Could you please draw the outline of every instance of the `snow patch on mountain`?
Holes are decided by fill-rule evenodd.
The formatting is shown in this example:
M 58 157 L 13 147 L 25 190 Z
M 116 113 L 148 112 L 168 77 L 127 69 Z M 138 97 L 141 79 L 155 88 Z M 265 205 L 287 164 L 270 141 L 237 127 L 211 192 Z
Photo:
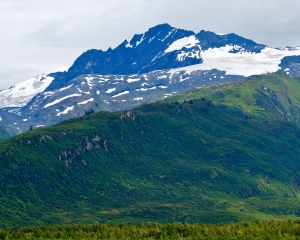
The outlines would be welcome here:
M 143 34 L 140 40 L 136 42 L 136 46 L 137 46 L 143 42 L 144 40 L 144 36 L 146 35 Z
M 130 43 L 133 37 L 128 38 L 126 40 L 127 42 L 125 46 L 127 48 L 132 48 L 133 47 Z
M 17 84 L 13 86 L 8 89 L 0 91 L 0 108 L 9 107 L 22 107 L 26 105 L 34 96 L 43 91 L 48 87 L 53 80 L 55 78 L 51 77 L 50 77 L 45 74 L 32 78 Z
M 129 78 L 127 81 L 128 83 L 137 82 L 135 81 L 140 81 L 140 78 L 131 78 L 133 79 Z
M 166 75 L 161 75 L 163 76 L 158 76 L 157 79 L 161 79 L 168 78 L 168 76 Z
M 184 61 L 187 57 L 192 58 L 201 59 L 201 52 L 199 51 L 188 52 L 184 52 L 182 51 L 181 53 L 177 54 L 177 56 L 176 60 L 179 61 Z
M 26 105 L 31 99 L 39 93 L 43 92 L 50 84 L 54 79 L 54 78 L 50 76 L 49 77 L 50 73 L 61 72 L 67 71 L 69 67 L 60 67 L 55 69 L 49 73 L 43 74 L 41 74 L 37 76 L 16 84 L 11 87 L 8 89 L 4 90 L 0 90 L 0 108 L 11 107 L 22 107 Z
M 279 65 L 283 57 L 288 56 L 293 56 L 300 55 L 300 47 L 293 48 L 277 49 L 267 47 L 259 53 L 243 52 L 234 53 L 231 51 L 237 47 L 235 46 L 226 45 L 225 47 L 217 48 L 210 48 L 207 50 L 201 52 L 201 58 L 203 59 L 203 63 L 189 66 L 177 69 L 173 69 L 168 72 L 173 73 L 180 71 L 186 71 L 190 73 L 197 70 L 206 70 L 217 69 L 222 71 L 226 71 L 226 74 L 235 75 L 242 75 L 246 77 L 249 76 L 275 72 L 280 69 Z
M 129 94 L 129 91 L 126 91 L 122 92 L 111 97 L 113 97 L 114 98 L 125 94 Z
M 116 88 L 109 88 L 106 92 L 107 94 L 108 92 L 108 94 L 113 92 L 116 91 Z
M 57 114 L 56 116 L 59 116 L 63 114 L 67 114 L 68 112 L 73 110 L 74 108 L 74 106 L 70 106 L 72 107 L 67 107 L 64 111 Z
M 165 41 L 175 30 L 176 32 L 176 28 L 173 28 L 167 35 L 164 39 L 161 40 L 161 42 Z
M 66 90 L 72 87 L 73 85 L 73 84 L 59 89 L 59 92 Z
M 45 105 L 44 108 L 47 108 L 56 104 L 68 98 L 74 97 L 81 96 L 81 94 L 71 94 L 73 95 L 69 95 L 54 101 Z
M 88 99 L 88 100 L 77 103 L 77 104 L 82 105 L 84 105 L 88 103 L 89 102 L 95 101 L 94 100 L 94 98 L 92 98 Z
M 194 36 L 196 35 L 192 35 L 192 36 L 182 38 L 175 41 L 170 45 L 169 46 L 165 51 L 165 53 L 172 52 L 172 51 L 181 50 L 183 48 L 191 48 L 195 46 L 199 43 L 199 40 Z
M 133 99 L 135 100 L 133 101 L 138 101 L 143 100 L 143 97 L 138 97 Z

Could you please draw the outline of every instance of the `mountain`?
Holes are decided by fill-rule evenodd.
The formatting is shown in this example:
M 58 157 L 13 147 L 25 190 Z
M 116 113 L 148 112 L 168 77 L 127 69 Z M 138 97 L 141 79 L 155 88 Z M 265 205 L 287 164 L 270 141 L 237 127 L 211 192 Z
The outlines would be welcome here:
M 12 136 L 28 130 L 30 126 L 37 127 L 52 125 L 61 121 L 74 117 L 81 116 L 92 108 L 96 111 L 115 111 L 131 109 L 139 105 L 159 100 L 175 94 L 179 94 L 196 87 L 237 81 L 249 76 L 268 73 L 273 73 L 281 69 L 291 76 L 299 76 L 299 63 L 300 47 L 293 48 L 289 47 L 282 49 L 271 48 L 234 34 L 219 34 L 202 30 L 198 33 L 172 27 L 166 23 L 151 28 L 143 34 L 137 34 L 125 40 L 117 47 L 106 51 L 93 49 L 87 51 L 77 58 L 72 66 L 66 71 L 45 75 L 47 80 L 35 80 L 41 88 L 30 87 L 30 91 L 26 89 L 25 94 L 22 85 L 29 85 L 25 82 L 15 86 L 11 89 L 0 92 L 0 115 L 7 130 Z
M 20 108 L 24 106 L 29 103 L 31 99 L 39 93 L 44 91 L 50 84 L 54 79 L 54 77 L 59 73 L 57 72 L 65 71 L 68 69 L 65 67 L 61 67 L 63 68 L 56 69 L 52 72 L 51 73 L 41 74 L 37 76 L 24 81 L 20 83 L 16 84 L 5 90 L 0 90 L 0 108 L 11 107 L 16 107 Z
M 31 102 L 22 108 L 6 108 L 0 109 L 0 114 L 13 135 L 26 131 L 32 126 L 35 128 L 38 127 L 51 125 L 73 117 L 84 115 L 86 111 L 92 109 L 96 111 L 118 111 L 126 109 L 131 109 L 142 104 L 159 100 L 191 89 L 200 84 L 203 86 L 221 82 L 225 83 L 241 79 L 241 76 L 231 75 L 225 75 L 224 71 L 213 70 L 207 71 L 193 71 L 191 72 L 171 70 L 169 71 L 156 71 L 144 74 L 124 75 L 95 75 L 97 74 L 82 75 L 69 81 L 70 85 L 53 91 L 45 91 L 36 95 Z
M 298 84 L 299 79 L 279 74 L 270 76 L 254 77 L 227 86 L 226 97 L 212 87 L 195 90 L 182 96 L 192 96 L 181 103 L 176 95 L 171 103 L 157 102 L 126 111 L 90 113 L 83 117 L 70 119 L 48 128 L 41 128 L 23 133 L 9 139 L 0 142 L 0 194 L 1 226 L 36 224 L 90 222 L 138 222 L 142 221 L 169 222 L 214 222 L 297 217 L 300 211 L 298 202 L 300 165 L 298 160 L 300 141 L 299 127 L 283 115 L 278 107 L 270 107 L 273 94 L 260 98 L 259 92 L 262 80 L 271 93 L 282 86 L 273 82 L 285 84 L 292 78 L 292 84 Z M 215 99 L 211 101 L 194 95 L 197 91 L 210 93 Z M 249 116 L 247 109 L 255 111 L 265 111 L 263 118 Z M 288 95 L 292 101 L 300 95 L 295 89 Z M 240 107 L 230 103 L 230 99 L 240 103 Z
M 300 89 L 300 77 L 291 77 L 285 72 L 279 72 L 274 74 L 262 75 L 248 78 L 242 81 L 220 85 L 220 84 L 205 88 L 198 88 L 182 94 L 173 97 L 173 98 L 163 100 L 166 102 L 173 102 L 175 101 L 182 102 L 186 99 L 194 99 L 205 98 L 211 100 L 217 105 L 232 109 L 231 113 L 243 118 L 248 118 L 250 117 L 259 121 L 272 121 L 285 120 L 290 121 L 300 127 L 300 102 L 298 89 Z
M 299 76 L 300 74 L 300 56 L 288 56 L 283 58 L 279 66 L 286 72 L 291 75 L 294 76 Z
M 265 46 L 233 34 L 225 35 L 218 35 L 214 33 L 201 30 L 198 34 L 193 32 L 175 28 L 167 24 L 163 24 L 151 28 L 143 34 L 138 34 L 126 40 L 114 49 L 109 48 L 107 51 L 97 50 L 90 50 L 84 53 L 76 60 L 67 73 L 62 74 L 51 83 L 47 90 L 51 90 L 63 87 L 67 82 L 76 77 L 83 74 L 99 74 L 103 75 L 114 74 L 125 75 L 152 72 L 150 71 L 160 70 L 183 67 L 192 65 L 202 63 L 203 59 L 200 53 L 211 48 L 220 48 L 229 45 L 233 47 L 229 52 L 236 53 L 241 52 L 256 53 L 260 53 Z

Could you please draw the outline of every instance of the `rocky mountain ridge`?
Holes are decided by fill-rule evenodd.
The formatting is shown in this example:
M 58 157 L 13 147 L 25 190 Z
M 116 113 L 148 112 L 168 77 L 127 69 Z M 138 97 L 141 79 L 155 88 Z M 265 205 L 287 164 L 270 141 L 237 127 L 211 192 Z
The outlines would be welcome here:
M 294 48 L 274 49 L 234 34 L 218 34 L 203 30 L 198 33 L 172 27 L 167 24 L 162 24 L 149 29 L 143 34 L 137 34 L 130 38 L 125 40 L 116 48 L 105 51 L 93 49 L 87 51 L 77 58 L 73 65 L 65 71 L 44 75 L 33 83 L 44 86 L 33 93 L 17 85 L 12 88 L 16 96 L 21 96 L 21 100 L 16 98 L 13 105 L 7 99 L 13 99 L 12 89 L 0 92 L 0 115 L 8 132 L 13 135 L 18 134 L 29 129 L 30 126 L 36 127 L 52 125 L 66 119 L 82 115 L 91 108 L 96 111 L 114 111 L 123 110 L 178 94 L 196 87 L 227 83 L 242 79 L 247 76 L 275 72 L 281 69 L 291 76 L 300 76 L 299 58 L 300 48 Z M 26 92 L 22 95 L 17 92 Z

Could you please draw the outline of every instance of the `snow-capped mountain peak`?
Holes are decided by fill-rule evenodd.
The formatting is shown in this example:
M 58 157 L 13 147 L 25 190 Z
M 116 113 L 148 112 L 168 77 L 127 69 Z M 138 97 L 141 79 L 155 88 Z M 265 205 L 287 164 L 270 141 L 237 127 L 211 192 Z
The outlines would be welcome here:
M 114 111 L 132 108 L 140 104 L 158 100 L 196 87 L 235 81 L 251 75 L 277 72 L 281 69 L 291 76 L 300 76 L 300 48 L 271 48 L 234 34 L 219 34 L 203 30 L 198 33 L 173 27 L 167 24 L 162 24 L 148 29 L 145 33 L 135 35 L 126 39 L 117 47 L 106 51 L 93 49 L 85 52 L 75 60 L 74 64 L 67 70 L 63 69 L 52 71 L 57 73 L 44 74 L 15 85 L 11 88 L 0 92 L 0 113 L 4 124 L 10 125 L 12 135 L 28 129 L 30 125 L 39 126 L 53 124 L 71 117 L 79 116 L 89 109 Z
M 0 108 L 9 107 L 22 107 L 26 105 L 33 97 L 39 93 L 44 91 L 50 84 L 54 79 L 52 75 L 53 73 L 66 71 L 69 68 L 65 67 L 60 67 L 51 72 L 52 73 L 41 74 L 37 76 L 16 84 L 12 86 L 8 89 L 0 91 Z

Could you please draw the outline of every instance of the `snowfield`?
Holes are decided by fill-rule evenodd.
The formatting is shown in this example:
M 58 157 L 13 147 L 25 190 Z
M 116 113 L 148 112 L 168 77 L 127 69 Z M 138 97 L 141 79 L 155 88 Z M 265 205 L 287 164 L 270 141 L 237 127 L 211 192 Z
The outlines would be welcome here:
M 185 37 L 181 39 L 179 39 L 173 42 L 165 51 L 165 53 L 171 52 L 177 50 L 181 50 L 183 48 L 191 48 L 197 45 L 198 42 L 199 44 L 199 40 L 193 35 L 189 37 Z
M 267 47 L 259 53 L 242 52 L 240 53 L 229 53 L 236 47 L 227 45 L 227 46 L 219 48 L 210 48 L 207 50 L 201 52 L 201 56 L 203 60 L 203 63 L 189 66 L 182 68 L 173 69 L 168 72 L 173 73 L 184 70 L 190 73 L 197 70 L 206 70 L 217 69 L 222 71 L 226 71 L 226 74 L 235 75 L 241 75 L 247 77 L 252 75 L 256 75 L 268 73 L 272 73 L 280 70 L 279 65 L 283 57 L 288 56 L 295 56 L 300 55 L 300 47 L 293 48 L 277 49 Z
M 40 75 L 38 76 L 27 80 L 17 84 L 8 89 L 0 91 L 0 108 L 9 107 L 22 107 L 26 105 L 33 97 L 39 93 L 44 91 L 50 84 L 53 80 L 54 79 L 53 77 L 49 77 L 46 75 Z
M 0 108 L 11 107 L 22 107 L 26 105 L 33 97 L 39 93 L 43 92 L 50 84 L 54 79 L 53 77 L 47 76 L 51 73 L 46 73 L 47 74 L 42 74 L 24 81 L 16 84 L 8 89 L 0 91 Z M 63 72 L 68 70 L 68 67 L 60 67 L 50 72 L 52 73 L 57 72 Z

